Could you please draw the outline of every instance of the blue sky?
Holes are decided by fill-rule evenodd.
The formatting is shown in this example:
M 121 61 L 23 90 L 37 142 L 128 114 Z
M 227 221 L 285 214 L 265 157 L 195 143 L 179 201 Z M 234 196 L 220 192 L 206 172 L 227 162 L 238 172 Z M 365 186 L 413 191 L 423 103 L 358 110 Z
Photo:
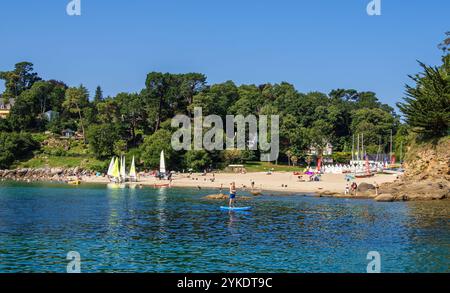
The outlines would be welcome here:
M 382 0 L 382 15 L 370 17 L 365 10 L 370 0 L 194 0 L 82 0 L 82 16 L 71 17 L 66 14 L 66 6 L 69 0 L 1 0 L 0 5 L 0 71 L 9 70 L 19 61 L 32 61 L 35 65 L 35 69 L 43 78 L 61 80 L 72 86 L 84 83 L 92 93 L 97 85 L 101 85 L 106 95 L 114 95 L 122 91 L 138 91 L 144 87 L 146 74 L 151 71 L 180 73 L 187 72 L 200 72 L 207 75 L 210 84 L 233 79 L 237 83 L 291 82 L 302 92 L 317 91 L 327 92 L 335 88 L 351 88 L 375 91 L 382 101 L 394 105 L 403 95 L 404 85 L 408 80 L 407 75 L 416 73 L 419 69 L 416 60 L 438 65 L 441 53 L 436 47 L 450 28 L 450 0 Z

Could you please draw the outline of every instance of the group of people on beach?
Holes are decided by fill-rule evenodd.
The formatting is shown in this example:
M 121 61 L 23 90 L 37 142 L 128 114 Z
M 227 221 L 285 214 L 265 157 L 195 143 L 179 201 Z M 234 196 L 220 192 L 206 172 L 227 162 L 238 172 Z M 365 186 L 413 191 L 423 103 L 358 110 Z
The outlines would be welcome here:
M 350 186 L 348 182 L 346 185 L 344 194 L 346 195 L 349 194 L 356 196 L 357 194 L 357 190 L 358 186 L 356 182 L 353 182 Z
M 350 186 L 348 182 L 346 185 L 344 194 L 347 195 L 347 194 L 357 196 L 357 192 L 358 186 L 356 182 L 354 180 Z M 379 184 L 378 186 L 377 182 L 374 182 L 373 186 L 375 190 L 375 195 L 378 196 Z

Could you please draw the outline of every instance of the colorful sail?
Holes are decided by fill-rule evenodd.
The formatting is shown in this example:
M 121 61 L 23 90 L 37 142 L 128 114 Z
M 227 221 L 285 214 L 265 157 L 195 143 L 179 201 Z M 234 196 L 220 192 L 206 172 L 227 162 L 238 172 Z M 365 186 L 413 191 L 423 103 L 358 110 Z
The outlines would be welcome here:
M 115 160 L 114 156 L 111 160 L 111 161 L 108 168 L 107 174 L 108 176 L 112 176 L 112 172 L 114 167 Z
M 117 158 L 115 158 L 114 164 L 111 174 L 112 177 L 119 178 L 120 175 L 119 170 L 119 159 Z
M 164 152 L 162 149 L 160 157 L 160 172 L 161 174 L 165 174 L 166 173 L 166 169 L 164 156 Z
M 121 158 L 120 171 L 120 175 L 122 178 L 124 180 L 126 176 L 126 171 L 125 160 L 125 156 L 122 156 Z
M 129 177 L 135 179 L 136 177 L 135 159 L 134 155 L 132 158 L 132 160 L 129 173 Z

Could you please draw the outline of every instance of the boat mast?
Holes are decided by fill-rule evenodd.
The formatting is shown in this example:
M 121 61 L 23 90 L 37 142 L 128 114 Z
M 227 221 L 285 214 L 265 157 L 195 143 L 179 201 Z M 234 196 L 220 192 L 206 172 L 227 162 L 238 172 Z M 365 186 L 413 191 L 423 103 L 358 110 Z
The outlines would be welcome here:
M 353 133 L 352 140 L 352 162 L 354 162 L 354 144 L 355 136 Z
M 390 131 L 390 161 L 392 165 L 393 146 L 392 132 L 392 128 Z
M 362 155 L 362 159 L 366 158 L 365 157 L 364 142 L 364 135 L 362 132 L 361 137 L 361 141 L 362 145 L 361 149 Z
M 376 162 L 378 162 L 380 153 L 381 151 L 381 136 L 379 136 L 379 142 L 378 149 L 376 157 Z
M 357 161 L 361 160 L 360 159 L 360 136 L 358 132 L 357 139 Z

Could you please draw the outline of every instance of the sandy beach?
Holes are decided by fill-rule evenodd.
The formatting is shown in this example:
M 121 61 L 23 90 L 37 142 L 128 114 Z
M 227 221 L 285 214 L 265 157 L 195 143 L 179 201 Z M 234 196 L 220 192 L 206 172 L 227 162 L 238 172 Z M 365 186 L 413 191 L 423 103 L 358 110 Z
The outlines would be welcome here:
M 268 176 L 265 172 L 260 172 L 256 173 L 247 173 L 243 174 L 227 173 L 210 173 L 204 176 L 201 174 L 175 174 L 171 183 L 172 187 L 214 188 L 219 190 L 222 184 L 223 192 L 227 192 L 229 184 L 234 181 L 239 189 L 251 189 L 251 181 L 255 181 L 255 190 L 299 193 L 315 193 L 320 192 L 343 193 L 346 185 L 345 174 L 323 174 L 320 181 L 316 182 L 302 181 L 295 175 L 291 172 L 275 172 Z M 379 184 L 387 182 L 392 182 L 398 177 L 388 174 L 378 174 L 369 178 L 356 179 L 357 184 L 364 182 L 371 184 L 375 182 Z M 142 176 L 138 179 L 140 184 L 150 186 L 170 183 L 166 180 L 159 180 L 152 176 Z M 93 183 L 107 183 L 110 181 L 105 177 L 87 176 L 82 178 L 82 182 Z M 307 175 L 302 177 L 307 179 Z

